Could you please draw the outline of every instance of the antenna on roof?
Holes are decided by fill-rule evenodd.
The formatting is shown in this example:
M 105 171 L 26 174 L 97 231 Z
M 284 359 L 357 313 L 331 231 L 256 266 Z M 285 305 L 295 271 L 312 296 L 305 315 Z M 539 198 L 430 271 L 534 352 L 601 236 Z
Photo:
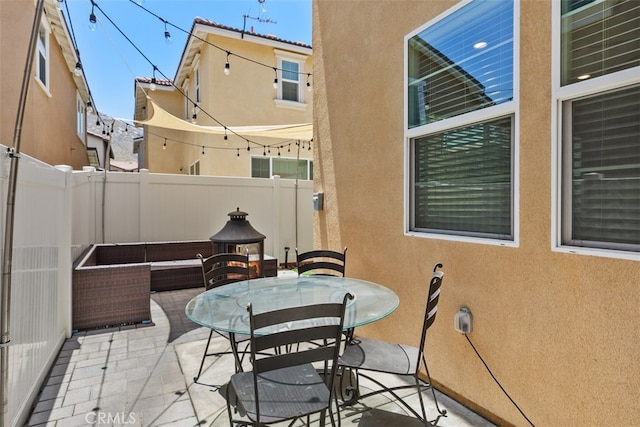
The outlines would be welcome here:
M 243 27 L 242 31 L 241 36 L 242 39 L 246 30 L 246 23 L 247 19 L 252 19 L 262 23 L 273 24 L 277 24 L 277 22 L 263 15 L 265 15 L 267 11 L 265 4 L 266 0 L 258 0 L 259 5 L 260 3 L 261 16 L 254 17 L 247 14 L 243 15 Z M 252 26 L 251 32 L 253 32 L 253 28 Z

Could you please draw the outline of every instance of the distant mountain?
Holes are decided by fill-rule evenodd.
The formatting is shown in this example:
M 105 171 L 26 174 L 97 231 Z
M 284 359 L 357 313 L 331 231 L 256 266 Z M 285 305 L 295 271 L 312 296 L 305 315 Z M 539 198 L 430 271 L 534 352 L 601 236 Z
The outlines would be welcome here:
M 87 118 L 87 122 L 88 132 L 105 137 L 111 136 L 111 147 L 114 154 L 115 160 L 124 161 L 137 161 L 137 154 L 133 154 L 133 142 L 134 138 L 143 137 L 143 129 L 135 127 L 122 121 L 116 120 L 107 115 L 100 114 L 100 121 L 96 114 L 90 113 Z

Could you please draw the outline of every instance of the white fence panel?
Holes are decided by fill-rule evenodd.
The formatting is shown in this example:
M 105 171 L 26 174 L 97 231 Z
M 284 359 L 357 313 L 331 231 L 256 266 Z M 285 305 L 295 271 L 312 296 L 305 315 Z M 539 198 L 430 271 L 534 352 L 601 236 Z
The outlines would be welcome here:
M 62 234 L 69 231 L 65 220 L 66 182 L 66 173 L 42 164 L 22 154 L 20 162 L 15 203 L 15 217 L 11 271 L 10 335 L 8 380 L 8 418 L 12 424 L 24 421 L 24 417 L 37 393 L 66 336 L 66 321 L 70 306 L 70 274 L 61 273 L 60 263 L 66 261 L 66 270 L 69 270 L 70 248 L 60 246 Z M 4 227 L 6 211 L 7 174 L 2 173 L 3 211 L 1 238 L 4 242 Z M 60 281 L 66 278 L 66 284 Z
M 106 242 L 119 243 L 142 241 L 205 240 L 225 226 L 229 213 L 237 208 L 248 213 L 252 226 L 265 235 L 265 252 L 284 262 L 284 246 L 290 246 L 289 261 L 295 261 L 295 246 L 305 250 L 312 247 L 312 183 L 308 181 L 297 182 L 278 178 L 260 179 L 151 174 L 144 170 L 139 173 L 107 173 L 88 168 L 82 171 L 72 171 L 67 167 L 54 168 L 22 154 L 20 162 L 15 208 L 14 245 L 12 260 L 10 322 L 8 418 L 11 425 L 24 424 L 33 401 L 45 379 L 65 338 L 71 333 L 71 272 L 73 263 L 90 244 Z M 0 238 L 4 240 L 9 159 L 0 158 L 0 193 L 2 197 Z

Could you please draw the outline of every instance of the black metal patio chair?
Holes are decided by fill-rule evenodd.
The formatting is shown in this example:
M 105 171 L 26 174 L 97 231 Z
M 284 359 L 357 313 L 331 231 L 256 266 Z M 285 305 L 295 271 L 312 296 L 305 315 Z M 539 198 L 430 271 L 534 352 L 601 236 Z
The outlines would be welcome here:
M 446 410 L 440 409 L 432 384 L 424 352 L 426 333 L 435 321 L 440 293 L 440 289 L 444 273 L 437 268 L 442 268 L 442 264 L 438 263 L 434 267 L 429 287 L 420 340 L 418 347 L 391 342 L 362 338 L 354 338 L 346 344 L 345 350 L 339 359 L 339 374 L 344 378 L 355 379 L 355 384 L 348 387 L 347 398 L 345 404 L 350 405 L 361 399 L 380 393 L 388 392 L 400 403 L 422 422 L 426 425 L 431 425 L 427 418 L 422 392 L 426 388 L 430 388 L 439 415 L 432 421 L 434 426 L 442 416 L 446 416 Z M 372 372 L 392 374 L 399 376 L 411 377 L 413 384 L 389 387 L 370 374 Z M 399 389 L 416 387 L 422 413 L 419 413 L 395 392 Z M 359 388 L 360 377 L 366 378 L 375 384 L 380 388 L 365 394 L 360 395 Z M 428 382 L 424 382 L 420 377 L 420 369 L 423 363 Z M 353 370 L 354 376 L 348 370 Z
M 341 276 L 344 277 L 346 264 L 346 254 L 347 248 L 345 247 L 343 252 L 334 251 L 325 249 L 315 250 L 299 253 L 296 247 L 297 269 L 299 275 L 305 274 L 315 274 Z
M 227 406 L 230 425 L 252 425 L 259 426 L 306 417 L 308 423 L 310 415 L 320 413 L 319 424 L 324 427 L 327 413 L 332 425 L 336 425 L 333 410 L 334 380 L 341 343 L 342 331 L 347 300 L 355 297 L 350 293 L 346 293 L 341 303 L 328 303 L 293 307 L 255 314 L 250 303 L 247 308 L 249 313 L 251 334 L 250 342 L 252 371 L 232 374 L 227 391 Z M 327 345 L 286 353 L 264 351 L 278 347 L 297 347 L 298 343 L 321 339 Z M 232 405 L 236 407 L 236 419 L 232 413 Z
M 202 263 L 202 271 L 205 290 L 235 282 L 249 279 L 249 262 L 248 255 L 244 255 L 235 253 L 222 253 L 206 258 L 199 254 L 198 255 Z M 242 359 L 241 354 L 245 353 L 238 350 L 238 344 L 244 342 L 248 345 L 249 335 L 237 334 L 232 334 L 211 329 L 204 352 L 198 373 L 194 378 L 194 382 L 197 382 L 202 372 L 206 358 L 212 356 L 219 356 L 231 353 L 234 357 L 237 372 L 242 371 Z M 231 352 L 209 352 L 210 343 L 214 332 L 230 341 L 231 348 Z

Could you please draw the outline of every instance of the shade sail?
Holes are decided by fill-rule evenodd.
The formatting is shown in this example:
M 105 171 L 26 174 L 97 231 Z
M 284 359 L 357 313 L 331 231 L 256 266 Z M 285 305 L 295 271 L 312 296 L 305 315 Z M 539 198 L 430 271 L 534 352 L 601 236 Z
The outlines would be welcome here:
M 228 126 L 226 133 L 234 133 L 244 137 L 263 137 L 284 140 L 293 140 L 310 141 L 313 137 L 313 129 L 312 124 L 306 123 L 298 124 L 255 126 Z M 135 123 L 139 124 L 181 131 L 215 134 L 225 134 L 225 128 L 221 126 L 204 126 L 195 124 L 179 118 L 171 114 L 159 106 L 151 98 L 147 98 L 153 110 L 151 116 L 145 120 L 136 120 Z

